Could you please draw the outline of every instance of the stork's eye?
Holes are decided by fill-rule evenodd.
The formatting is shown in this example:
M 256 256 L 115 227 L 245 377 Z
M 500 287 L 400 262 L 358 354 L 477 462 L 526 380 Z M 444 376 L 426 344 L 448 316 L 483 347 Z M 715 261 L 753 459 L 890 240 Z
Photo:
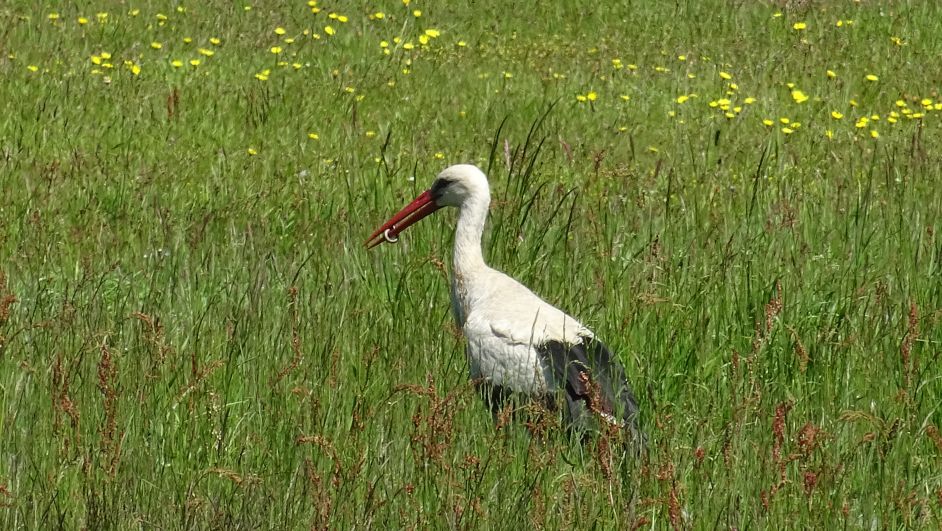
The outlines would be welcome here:
M 433 198 L 438 198 L 442 196 L 444 192 L 454 181 L 442 178 L 437 178 L 433 183 L 430 189 L 430 192 Z

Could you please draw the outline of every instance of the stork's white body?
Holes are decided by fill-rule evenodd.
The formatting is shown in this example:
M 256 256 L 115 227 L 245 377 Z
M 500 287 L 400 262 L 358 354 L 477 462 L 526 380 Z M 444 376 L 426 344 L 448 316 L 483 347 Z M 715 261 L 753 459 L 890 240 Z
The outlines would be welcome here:
M 581 323 L 541 299 L 517 281 L 494 269 L 485 267 L 469 275 L 458 273 L 457 266 L 452 281 L 452 306 L 456 321 L 461 328 L 468 342 L 467 351 L 472 379 L 481 380 L 522 393 L 533 396 L 541 395 L 547 392 L 550 379 L 550 369 L 536 347 L 552 340 L 573 344 L 593 335 Z

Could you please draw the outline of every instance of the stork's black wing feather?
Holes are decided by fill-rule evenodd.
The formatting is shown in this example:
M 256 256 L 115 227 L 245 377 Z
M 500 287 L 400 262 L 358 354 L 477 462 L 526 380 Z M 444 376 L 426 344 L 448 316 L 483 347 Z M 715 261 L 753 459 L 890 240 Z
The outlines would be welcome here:
M 583 338 L 580 342 L 572 344 L 556 341 L 546 342 L 538 349 L 544 360 L 551 368 L 552 386 L 566 401 L 564 412 L 568 423 L 577 430 L 585 430 L 597 425 L 600 417 L 608 421 L 629 428 L 636 437 L 641 436 L 637 426 L 638 408 L 637 401 L 627 381 L 624 368 L 601 341 L 593 338 Z

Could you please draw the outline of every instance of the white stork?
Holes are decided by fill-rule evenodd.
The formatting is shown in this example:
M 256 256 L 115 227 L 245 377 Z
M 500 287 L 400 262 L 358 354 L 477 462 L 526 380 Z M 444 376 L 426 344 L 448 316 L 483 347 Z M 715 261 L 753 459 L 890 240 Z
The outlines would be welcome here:
M 515 396 L 539 400 L 554 410 L 562 408 L 567 427 L 580 432 L 600 426 L 599 420 L 609 425 L 628 428 L 634 439 L 643 438 L 637 426 L 638 405 L 626 379 L 624 368 L 596 336 L 577 320 L 546 302 L 516 280 L 486 265 L 482 255 L 481 241 L 490 202 L 489 184 L 485 175 L 477 166 L 462 164 L 449 167 L 439 174 L 430 188 L 387 221 L 368 238 L 366 246 L 371 248 L 385 241 L 394 243 L 406 228 L 445 206 L 458 207 L 459 215 L 455 233 L 451 285 L 451 301 L 454 318 L 466 337 L 471 379 L 483 386 L 482 393 L 494 412 L 498 411 L 504 399 Z

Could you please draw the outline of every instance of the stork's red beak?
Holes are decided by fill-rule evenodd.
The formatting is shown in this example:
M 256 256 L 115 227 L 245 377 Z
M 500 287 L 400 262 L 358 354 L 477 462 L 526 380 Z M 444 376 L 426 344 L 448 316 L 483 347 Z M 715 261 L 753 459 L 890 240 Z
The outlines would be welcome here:
M 366 248 L 371 248 L 385 241 L 391 243 L 395 242 L 399 233 L 442 207 L 435 203 L 430 191 L 421 193 L 417 198 L 393 216 L 374 232 L 365 242 Z

